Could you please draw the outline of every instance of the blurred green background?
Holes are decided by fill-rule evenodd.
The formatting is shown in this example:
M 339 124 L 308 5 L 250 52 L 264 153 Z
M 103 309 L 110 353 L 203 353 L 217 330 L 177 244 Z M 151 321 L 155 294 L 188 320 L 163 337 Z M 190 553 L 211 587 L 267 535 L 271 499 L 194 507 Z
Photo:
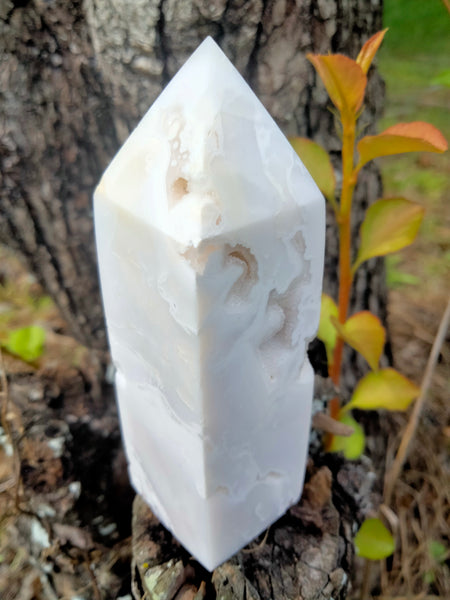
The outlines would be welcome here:
M 386 104 L 385 113 L 380 126 L 381 130 L 399 121 L 423 120 L 431 123 L 440 129 L 446 138 L 450 140 L 450 15 L 443 0 L 384 0 L 384 26 L 389 28 L 378 55 L 378 67 L 386 83 Z M 448 207 L 450 188 L 450 159 L 448 153 L 443 155 L 417 154 L 397 156 L 381 161 L 385 194 L 391 196 L 404 196 L 423 203 L 427 210 L 419 239 L 414 245 L 399 256 L 395 255 L 388 259 L 388 281 L 392 288 L 403 284 L 412 285 L 426 282 L 430 293 L 442 287 L 450 287 L 444 281 L 450 277 L 450 211 Z

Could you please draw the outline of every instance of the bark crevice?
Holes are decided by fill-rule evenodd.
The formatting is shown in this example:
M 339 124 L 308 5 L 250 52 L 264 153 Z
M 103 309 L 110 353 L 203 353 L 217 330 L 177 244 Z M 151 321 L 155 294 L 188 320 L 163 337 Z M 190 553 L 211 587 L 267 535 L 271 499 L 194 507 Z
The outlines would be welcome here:
M 159 17 L 156 26 L 158 32 L 159 38 L 159 51 L 160 59 L 162 63 L 162 77 L 161 81 L 163 88 L 170 80 L 170 76 L 167 63 L 167 58 L 170 54 L 169 41 L 166 35 L 165 29 L 165 25 L 166 19 L 164 12 L 164 7 L 166 0 L 160 0 L 158 8 Z

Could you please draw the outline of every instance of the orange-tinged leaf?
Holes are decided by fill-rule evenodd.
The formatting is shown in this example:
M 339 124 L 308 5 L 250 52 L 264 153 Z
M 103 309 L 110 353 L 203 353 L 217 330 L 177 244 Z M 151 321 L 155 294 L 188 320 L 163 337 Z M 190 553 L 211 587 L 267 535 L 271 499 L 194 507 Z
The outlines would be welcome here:
M 420 205 L 404 198 L 390 198 L 378 200 L 368 208 L 365 218 L 360 229 L 360 245 L 353 269 L 353 273 L 363 261 L 378 256 L 383 256 L 399 250 L 412 243 L 416 236 L 424 214 L 424 208 Z
M 361 311 L 351 316 L 344 325 L 341 325 L 336 318 L 330 317 L 337 330 L 346 343 L 356 350 L 366 359 L 370 366 L 375 372 L 378 368 L 379 360 L 385 344 L 385 329 L 378 317 L 368 311 Z
M 443 152 L 448 149 L 448 144 L 442 133 L 435 127 L 429 123 L 421 121 L 414 121 L 416 122 L 402 123 L 398 123 L 386 129 L 384 133 L 392 135 L 404 136 L 415 139 L 419 139 L 431 145 L 439 152 Z
M 339 110 L 343 118 L 356 114 L 362 105 L 367 82 L 367 78 L 362 69 L 355 61 L 343 55 L 338 54 L 328 55 L 318 55 L 308 54 L 307 57 L 314 66 L 322 80 L 333 103 Z
M 334 170 L 329 155 L 322 146 L 306 138 L 300 137 L 292 137 L 289 141 L 321 191 L 327 199 L 334 203 L 336 180 Z
M 326 294 L 322 294 L 321 303 L 321 310 L 319 326 L 317 336 L 324 344 L 326 349 L 328 363 L 329 367 L 332 363 L 334 349 L 336 344 L 337 332 L 330 319 L 332 316 L 337 317 L 338 313 L 338 307 L 332 298 Z
M 356 61 L 361 67 L 364 73 L 367 73 L 375 55 L 377 51 L 383 40 L 384 36 L 387 31 L 387 28 L 381 31 L 380 31 L 373 35 L 370 39 L 366 41 L 357 57 Z
M 391 155 L 408 152 L 421 151 L 425 151 L 441 153 L 448 149 L 448 145 L 442 133 L 436 128 L 428 123 L 418 121 L 407 123 L 399 123 L 387 129 L 380 134 L 372 136 L 365 136 L 358 142 L 357 147 L 359 155 L 358 169 L 371 160 L 378 157 Z
M 356 388 L 350 401 L 344 408 L 345 411 L 356 408 L 363 410 L 371 410 L 384 409 L 392 411 L 402 411 L 407 409 L 410 404 L 420 393 L 420 388 L 401 374 L 391 368 L 387 368 L 375 372 L 371 372 L 361 379 Z

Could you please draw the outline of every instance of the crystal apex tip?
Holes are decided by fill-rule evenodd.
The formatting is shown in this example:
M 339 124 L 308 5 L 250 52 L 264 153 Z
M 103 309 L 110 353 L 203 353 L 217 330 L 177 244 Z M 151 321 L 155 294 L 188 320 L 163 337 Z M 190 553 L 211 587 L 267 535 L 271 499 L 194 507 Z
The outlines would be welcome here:
M 215 40 L 211 36 L 207 36 L 197 47 L 193 53 L 188 61 L 195 56 L 197 58 L 203 58 L 209 62 L 217 60 L 223 61 L 224 59 L 234 67 L 231 62 Z

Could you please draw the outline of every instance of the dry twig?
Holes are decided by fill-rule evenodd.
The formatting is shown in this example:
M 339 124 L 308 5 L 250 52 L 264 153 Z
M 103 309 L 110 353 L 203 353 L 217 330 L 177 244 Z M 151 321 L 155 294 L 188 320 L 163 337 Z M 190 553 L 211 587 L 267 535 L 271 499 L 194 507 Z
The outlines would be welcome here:
M 387 505 L 391 503 L 394 487 L 406 459 L 410 444 L 415 434 L 418 424 L 420 415 L 425 402 L 443 342 L 444 342 L 450 319 L 450 298 L 440 324 L 429 357 L 421 385 L 421 392 L 416 402 L 405 430 L 398 450 L 393 463 L 386 475 L 385 481 L 384 500 Z

